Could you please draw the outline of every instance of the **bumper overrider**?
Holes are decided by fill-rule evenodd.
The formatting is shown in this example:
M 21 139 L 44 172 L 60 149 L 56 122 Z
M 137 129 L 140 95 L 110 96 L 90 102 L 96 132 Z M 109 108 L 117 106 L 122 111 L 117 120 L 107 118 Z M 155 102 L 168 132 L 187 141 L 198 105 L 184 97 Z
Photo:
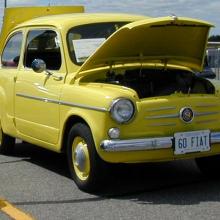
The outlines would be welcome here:
M 118 140 L 119 139 L 113 140 L 106 140 L 102 141 L 100 145 L 103 150 L 109 152 L 114 152 L 133 151 L 141 151 L 150 150 L 167 149 L 172 147 L 173 145 L 174 137 L 159 137 L 157 138 L 150 138 L 138 139 Z M 220 143 L 220 132 L 214 132 L 210 133 L 210 143 L 213 144 Z

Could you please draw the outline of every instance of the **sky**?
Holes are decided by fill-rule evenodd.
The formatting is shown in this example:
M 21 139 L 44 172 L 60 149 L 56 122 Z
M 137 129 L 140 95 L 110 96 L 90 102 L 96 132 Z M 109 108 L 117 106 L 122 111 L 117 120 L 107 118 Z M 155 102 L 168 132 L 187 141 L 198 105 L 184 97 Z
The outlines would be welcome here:
M 87 12 L 120 12 L 138 14 L 155 17 L 162 16 L 166 16 L 174 14 L 178 16 L 182 16 L 195 18 L 205 20 L 211 22 L 216 26 L 211 31 L 210 35 L 220 35 L 220 15 L 219 17 L 220 9 L 220 1 L 218 0 L 160 0 L 107 0 L 62 0 L 64 1 L 58 0 L 7 0 L 8 7 L 23 6 L 33 6 L 58 5 L 84 5 Z M 2 20 L 4 4 L 5 0 L 0 0 L 0 25 Z

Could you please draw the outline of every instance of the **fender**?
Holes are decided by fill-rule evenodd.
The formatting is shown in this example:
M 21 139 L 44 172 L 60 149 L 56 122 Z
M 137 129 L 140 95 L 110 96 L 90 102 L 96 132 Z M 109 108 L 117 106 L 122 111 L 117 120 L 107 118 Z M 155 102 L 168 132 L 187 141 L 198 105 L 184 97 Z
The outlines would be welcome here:
M 83 112 L 80 108 L 71 108 L 66 111 L 65 110 L 66 107 L 62 107 L 64 108 L 61 108 L 61 118 L 64 118 L 63 122 L 62 120 L 60 130 L 62 131 L 60 134 L 58 147 L 59 145 L 60 149 L 58 150 L 61 150 L 62 142 L 65 137 L 65 127 L 69 118 L 74 116 L 78 117 L 82 119 L 87 123 L 91 130 L 96 147 L 100 145 L 99 144 L 103 137 L 107 137 L 107 132 L 105 132 L 107 128 L 113 126 L 114 122 L 110 119 L 108 112 L 104 112 L 92 110 L 85 110 L 85 108 Z

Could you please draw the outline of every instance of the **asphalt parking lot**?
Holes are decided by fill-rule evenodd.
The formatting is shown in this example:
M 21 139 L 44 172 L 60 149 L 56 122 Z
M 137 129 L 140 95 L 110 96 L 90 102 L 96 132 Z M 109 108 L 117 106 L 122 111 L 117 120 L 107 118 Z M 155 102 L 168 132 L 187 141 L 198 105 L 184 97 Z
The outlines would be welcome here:
M 30 219 L 45 220 L 88 219 L 171 219 L 219 219 L 220 211 L 220 180 L 207 180 L 201 175 L 193 161 L 179 161 L 173 162 L 142 165 L 130 165 L 118 166 L 113 169 L 111 177 L 107 180 L 100 192 L 93 194 L 88 194 L 80 191 L 69 177 L 65 157 L 61 155 L 42 149 L 26 143 L 17 143 L 13 156 L 0 156 L 0 196 L 1 200 L 7 200 L 15 208 L 30 216 Z M 12 219 L 5 214 L 0 201 L 0 219 Z M 16 212 L 8 210 L 12 215 Z M 15 218 L 19 219 L 18 214 Z

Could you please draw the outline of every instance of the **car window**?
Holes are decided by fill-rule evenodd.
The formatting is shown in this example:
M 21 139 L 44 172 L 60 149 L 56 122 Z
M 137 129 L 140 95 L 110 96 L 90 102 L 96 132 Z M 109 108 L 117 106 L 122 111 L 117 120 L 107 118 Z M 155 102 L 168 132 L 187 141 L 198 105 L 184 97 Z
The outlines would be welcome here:
M 11 67 L 15 68 L 18 66 L 20 55 L 22 43 L 22 32 L 17 32 L 19 33 L 16 33 L 7 41 L 6 45 L 2 54 L 2 60 L 1 58 L 2 67 Z
M 56 32 L 52 30 L 31 30 L 33 31 L 29 31 L 27 38 L 26 49 L 25 53 L 24 66 L 30 68 L 32 63 L 34 59 L 41 59 L 46 63 L 47 69 L 52 70 L 59 70 L 61 66 L 61 58 L 60 45 L 58 37 Z
M 122 26 L 128 23 L 129 22 L 111 22 L 107 23 L 96 23 L 83 25 L 71 28 L 67 35 L 67 39 L 69 51 L 70 56 L 73 62 L 80 65 L 81 64 L 91 55 L 92 55 L 99 46 L 111 35 Z

